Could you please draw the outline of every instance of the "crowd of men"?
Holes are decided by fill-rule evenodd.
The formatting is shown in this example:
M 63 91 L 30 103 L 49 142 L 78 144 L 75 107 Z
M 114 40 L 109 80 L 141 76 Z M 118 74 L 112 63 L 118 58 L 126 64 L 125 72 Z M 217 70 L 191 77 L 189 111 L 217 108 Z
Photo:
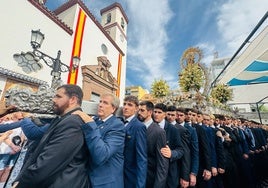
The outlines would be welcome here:
M 64 85 L 59 87 L 53 100 L 54 104 L 54 112 L 59 116 L 50 122 L 36 122 L 33 118 L 23 117 L 13 123 L 0 125 L 0 133 L 4 133 L 20 126 L 27 139 L 28 150 L 19 174 L 13 182 L 13 186 L 19 188 L 44 188 L 60 187 L 85 188 L 89 187 L 96 188 L 175 188 L 181 187 L 212 188 L 251 188 L 268 187 L 268 144 L 268 133 L 265 125 L 260 125 L 246 120 L 218 114 L 208 114 L 192 108 L 184 108 L 173 106 L 167 106 L 163 103 L 154 104 L 149 101 L 140 101 L 134 96 L 126 96 L 120 109 L 120 100 L 112 94 L 105 94 L 101 95 L 96 116 L 89 115 L 80 108 L 83 95 L 81 88 L 75 85 Z M 14 118 L 14 113 L 1 117 L 2 122 Z M 9 129 L 4 129 L 5 125 Z

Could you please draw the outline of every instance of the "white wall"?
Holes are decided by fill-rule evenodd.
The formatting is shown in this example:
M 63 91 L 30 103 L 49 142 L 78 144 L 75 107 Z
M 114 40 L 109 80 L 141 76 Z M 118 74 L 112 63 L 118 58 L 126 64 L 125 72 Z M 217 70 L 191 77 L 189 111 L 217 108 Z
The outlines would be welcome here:
M 18 72 L 19 73 L 25 74 L 20 67 L 17 66 L 17 62 L 13 58 L 14 54 L 23 52 L 32 51 L 30 43 L 31 37 L 31 30 L 35 30 L 40 29 L 41 32 L 45 34 L 45 39 L 42 46 L 40 50 L 46 53 L 56 59 L 58 49 L 62 52 L 61 58 L 62 62 L 68 64 L 70 59 L 71 49 L 70 47 L 72 42 L 70 35 L 48 18 L 36 8 L 34 7 L 27 1 L 7 0 L 9 1 L 5 1 L 4 6 L 0 6 L 1 23 L 0 38 L 1 42 L 0 47 L 0 57 L 1 67 Z M 28 76 L 34 77 L 48 82 L 49 84 L 51 82 L 51 78 L 50 73 L 51 70 L 48 66 L 44 65 L 42 70 L 32 73 L 28 74 Z M 66 73 L 62 75 L 65 76 Z
M 40 50 L 56 59 L 58 49 L 62 51 L 61 58 L 62 62 L 69 66 L 71 59 L 76 23 L 73 24 L 73 35 L 70 35 L 53 21 L 51 20 L 30 3 L 25 0 L 6 0 L 0 7 L 1 23 L 0 38 L 1 42 L 0 47 L 0 66 L 7 69 L 15 71 L 19 73 L 25 74 L 13 58 L 14 54 L 23 52 L 32 51 L 32 48 L 30 44 L 31 30 L 35 30 L 39 29 L 45 35 L 45 39 Z M 82 44 L 80 67 L 84 65 L 93 65 L 97 64 L 97 57 L 104 55 L 110 60 L 112 66 L 110 70 L 114 77 L 117 78 L 119 52 L 100 30 L 91 19 L 87 16 L 84 32 L 84 36 Z M 52 78 L 50 75 L 51 69 L 44 64 L 43 69 L 37 72 L 28 74 L 28 76 L 34 77 L 50 83 Z M 120 89 L 120 100 L 124 97 L 125 86 L 126 56 L 124 56 L 122 64 L 122 75 Z M 108 48 L 108 53 L 106 56 L 101 49 L 101 44 L 105 44 Z M 71 18 L 75 18 L 73 22 L 76 22 L 78 13 L 78 8 L 74 17 L 69 15 L 65 18 L 70 22 Z M 77 83 L 78 85 L 82 86 L 82 79 L 81 70 L 80 68 Z M 67 83 L 68 73 L 62 73 L 61 77 L 64 83 Z

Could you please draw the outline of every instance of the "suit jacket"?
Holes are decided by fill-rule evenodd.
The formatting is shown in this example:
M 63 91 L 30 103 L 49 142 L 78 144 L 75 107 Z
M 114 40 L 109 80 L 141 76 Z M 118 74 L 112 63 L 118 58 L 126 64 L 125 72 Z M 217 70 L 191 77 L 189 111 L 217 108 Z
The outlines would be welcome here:
M 257 150 L 255 149 L 260 149 L 264 144 L 265 146 L 265 136 L 262 132 L 261 129 L 257 128 L 251 128 L 252 133 L 255 141 L 255 148 L 253 149 Z
M 124 156 L 123 156 L 125 136 L 125 132 L 123 123 L 119 119 L 112 115 L 107 121 L 103 122 L 98 125 L 94 122 L 90 122 L 82 126 L 84 133 L 88 149 L 90 153 L 89 160 L 89 177 L 91 184 L 92 188 L 110 188 L 114 187 L 119 188 L 124 188 L 123 174 Z
M 228 149 L 231 154 L 233 159 L 237 166 L 238 162 L 239 163 L 242 156 L 242 152 L 239 148 L 239 139 L 236 135 L 235 133 L 235 129 L 231 128 L 233 127 L 228 126 L 224 126 L 225 131 L 228 133 L 231 140 L 231 143 L 230 141 Z
M 217 167 L 217 157 L 215 145 L 216 136 L 214 131 L 213 128 L 209 127 L 205 125 L 203 125 L 206 131 L 209 144 L 210 150 L 211 166 L 212 167 L 218 168 Z M 209 170 L 211 170 L 210 168 Z
M 178 160 L 182 157 L 184 153 L 181 141 L 179 130 L 167 121 L 165 119 L 165 124 L 164 129 L 166 133 L 166 136 L 167 144 L 171 150 L 171 157 L 169 160 L 169 167 L 167 180 L 166 185 L 166 187 L 173 188 L 173 187 L 177 187 L 179 182 L 179 171 Z
M 164 130 L 160 128 L 157 124 L 153 122 L 147 129 L 147 134 L 148 164 L 147 176 L 146 183 L 146 187 L 149 188 L 164 188 L 166 184 L 166 180 L 168 172 L 168 170 L 169 160 L 162 155 L 160 151 L 160 149 L 166 145 L 166 134 Z
M 191 154 L 190 149 L 191 145 L 190 140 L 190 133 L 188 130 L 188 129 L 177 123 L 174 126 L 178 129 L 181 137 L 182 146 L 184 151 L 184 153 L 182 157 L 178 162 L 179 168 L 179 174 L 180 178 L 185 179 L 183 180 L 189 181 L 189 175 L 191 171 L 190 172 L 191 162 Z
M 40 141 L 37 147 L 33 152 L 24 165 L 17 179 L 19 181 L 18 188 L 52 188 L 78 187 L 85 188 L 89 187 L 89 183 L 87 173 L 87 169 L 88 153 L 81 128 L 83 121 L 79 116 L 71 115 L 74 110 L 53 122 L 52 123 L 49 128 Z
M 242 150 L 243 154 L 248 154 L 249 152 L 249 146 L 247 141 L 246 138 L 245 134 L 243 129 L 239 128 L 238 127 L 238 131 L 241 139 L 240 142 L 240 143 Z
M 185 122 L 184 127 L 189 131 L 190 135 L 190 147 L 191 163 L 191 170 L 190 168 L 191 173 L 195 174 L 196 175 L 198 174 L 199 164 L 199 143 L 197 133 L 195 128 L 190 125 L 190 124 Z
M 226 163 L 226 155 L 224 149 L 223 140 L 221 138 L 216 135 L 217 131 L 221 131 L 217 128 L 212 129 L 214 130 L 215 138 L 215 147 L 217 158 L 217 167 L 220 168 L 225 169 Z
M 246 140 L 248 144 L 249 149 L 253 151 L 255 147 L 255 141 L 252 131 L 249 127 L 246 127 L 244 131 L 246 139 Z
M 125 142 L 124 157 L 124 184 L 126 188 L 144 188 L 146 184 L 147 164 L 147 133 L 146 126 L 137 119 L 137 117 L 134 117 L 127 125 L 125 128 L 126 132 Z
M 198 172 L 197 179 L 196 187 L 203 188 L 213 188 L 213 184 L 212 186 L 213 181 L 211 180 L 208 181 L 204 180 L 203 176 L 203 172 L 205 169 L 211 171 L 211 148 L 210 148 L 208 136 L 206 131 L 206 127 L 204 127 L 204 125 L 195 124 L 193 125 L 196 129 L 197 135 L 198 135 L 199 147 L 199 168 Z
M 225 170 L 226 170 L 225 174 L 230 174 L 231 171 L 235 171 L 233 170 L 237 168 L 236 167 L 235 161 L 233 157 L 234 143 L 236 139 L 237 138 L 233 135 L 232 130 L 230 127 L 224 126 L 223 125 L 224 130 L 229 134 L 231 141 L 226 141 L 225 139 L 223 143 L 225 156 L 226 157 Z M 233 178 L 237 178 L 235 177 L 233 176 Z
M 211 171 L 211 158 L 210 154 L 211 154 L 208 137 L 205 129 L 203 126 L 203 125 L 194 124 L 193 126 L 197 129 L 196 130 L 198 138 L 199 148 L 199 176 L 202 177 L 203 170 L 205 169 Z

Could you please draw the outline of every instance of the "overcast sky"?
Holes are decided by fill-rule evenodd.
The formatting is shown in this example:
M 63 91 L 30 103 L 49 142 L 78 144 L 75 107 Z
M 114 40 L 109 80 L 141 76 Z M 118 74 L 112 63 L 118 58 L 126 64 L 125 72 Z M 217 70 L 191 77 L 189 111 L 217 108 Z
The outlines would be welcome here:
M 121 4 L 127 15 L 129 20 L 127 37 L 128 37 L 126 86 L 139 85 L 149 90 L 153 81 L 161 78 L 167 81 L 172 89 L 178 89 L 178 73 L 180 70 L 180 59 L 184 51 L 190 47 L 199 47 L 203 52 L 204 56 L 202 62 L 208 66 L 213 59 L 214 52 L 218 52 L 219 57 L 230 57 L 234 54 L 267 11 L 268 4 L 268 0 L 191 0 L 117 0 Z M 110 0 L 84 0 L 90 11 L 100 22 L 100 10 L 116 1 Z M 57 7 L 68 0 L 47 0 L 48 7 Z M 268 22 L 267 19 L 262 27 L 266 26 Z

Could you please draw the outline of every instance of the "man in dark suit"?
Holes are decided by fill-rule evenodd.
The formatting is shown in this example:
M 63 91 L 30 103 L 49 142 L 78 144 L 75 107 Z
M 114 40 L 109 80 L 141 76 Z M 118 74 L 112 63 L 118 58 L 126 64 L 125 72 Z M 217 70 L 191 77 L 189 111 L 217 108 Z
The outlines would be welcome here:
M 165 120 L 167 108 L 165 104 L 161 103 L 159 103 L 154 106 L 154 111 L 153 116 L 154 120 L 161 128 L 165 130 L 166 134 L 166 140 L 167 138 L 166 146 L 161 149 L 161 151 L 162 155 L 169 159 L 169 167 L 167 180 L 166 185 L 167 188 L 170 188 L 177 187 L 179 183 L 179 175 L 178 160 L 183 156 L 184 152 L 182 146 L 180 134 L 178 129 Z
M 210 150 L 211 164 L 211 179 L 206 182 L 207 185 L 206 188 L 217 188 L 218 184 L 216 182 L 216 177 L 218 176 L 217 165 L 217 157 L 215 145 L 216 140 L 216 136 L 214 130 L 210 127 L 211 119 L 210 115 L 205 113 L 203 113 L 202 116 L 202 126 L 204 127 L 207 134 L 208 141 Z M 222 187 L 221 184 L 220 187 Z
M 208 123 L 213 132 L 212 134 L 213 140 L 214 138 L 216 156 L 217 168 L 217 174 L 215 177 L 215 173 L 213 176 L 213 169 L 212 172 L 212 179 L 214 179 L 215 183 L 215 188 L 223 188 L 223 182 L 222 177 L 223 179 L 223 174 L 225 173 L 225 169 L 226 157 L 224 152 L 224 148 L 223 144 L 224 138 L 222 134 L 222 131 L 217 127 L 215 127 L 215 121 L 216 117 L 212 114 L 210 114 L 210 122 Z M 205 120 L 205 117 L 204 118 Z
M 211 119 L 210 127 L 213 128 L 215 135 L 216 135 L 215 140 L 215 146 L 217 157 L 217 168 L 219 175 L 221 175 L 225 173 L 226 157 L 224 150 L 224 144 L 223 146 L 224 138 L 223 134 L 225 134 L 225 132 L 223 128 L 221 128 L 219 114 L 212 114 L 210 115 Z
M 50 125 L 48 129 L 35 149 L 24 165 L 21 171 L 14 184 L 17 184 L 16 188 L 34 188 L 38 187 L 42 188 L 55 187 L 61 188 L 66 187 L 78 187 L 85 188 L 89 187 L 89 183 L 87 173 L 87 162 L 89 157 L 81 128 L 83 122 L 81 118 L 71 113 L 77 110 L 81 110 L 80 106 L 83 98 L 83 93 L 80 87 L 75 85 L 63 85 L 58 88 L 55 96 L 53 99 L 54 112 L 61 117 L 55 119 Z
M 146 182 L 146 188 L 164 188 L 166 185 L 166 181 L 168 173 L 168 170 L 169 160 L 161 154 L 160 149 L 166 146 L 166 135 L 165 131 L 158 126 L 155 122 L 153 122 L 152 116 L 154 108 L 154 106 L 152 102 L 148 101 L 142 101 L 139 105 L 138 119 L 144 123 L 147 129 L 147 148 L 148 164 Z
M 177 109 L 176 107 L 172 105 L 167 107 L 166 120 L 178 129 L 181 137 L 182 145 L 184 152 L 183 156 L 182 157 L 178 162 L 179 172 L 179 179 L 180 185 L 182 188 L 190 186 L 189 185 L 189 177 L 191 164 L 190 141 L 190 134 L 188 130 L 183 126 L 180 124 L 176 122 L 177 116 Z
M 85 123 L 82 127 L 87 145 L 90 152 L 89 162 L 89 176 L 92 188 L 112 188 L 110 187 L 122 188 L 124 187 L 123 169 L 124 163 L 124 158 L 123 153 L 124 149 L 125 135 L 124 125 L 114 114 L 118 107 L 120 102 L 118 98 L 112 94 L 109 93 L 101 95 L 100 100 L 98 107 L 98 119 L 95 120 L 84 112 L 80 111 L 76 111 L 75 114 L 77 114 L 82 118 Z
M 125 121 L 126 138 L 125 138 L 124 161 L 124 187 L 129 188 L 144 188 L 146 184 L 147 164 L 147 131 L 145 125 L 137 119 L 136 114 L 138 110 L 139 102 L 136 96 L 126 96 L 123 103 L 123 114 Z
M 190 110 L 188 113 L 196 114 L 195 115 L 196 119 L 192 118 L 193 127 L 195 127 L 197 132 L 199 147 L 199 169 L 197 177 L 197 187 L 203 188 L 207 188 L 208 184 L 208 180 L 212 179 L 211 178 L 211 158 L 210 153 L 211 155 L 211 150 L 209 144 L 208 136 L 205 129 L 202 124 L 203 118 L 203 116 L 201 112 L 200 112 L 195 109 L 190 109 Z
M 228 188 L 239 187 L 237 183 L 238 180 L 237 175 L 237 171 L 236 166 L 231 154 L 230 149 L 232 146 L 232 141 L 229 134 L 223 128 L 223 126 L 225 122 L 225 118 L 223 115 L 219 114 L 215 114 L 215 128 L 217 131 L 216 135 L 219 140 L 218 141 L 222 142 L 223 147 L 223 148 L 219 148 L 222 147 L 222 146 L 218 145 L 215 150 L 219 153 L 220 153 L 219 149 L 223 151 L 223 155 L 219 156 L 222 158 L 218 158 L 218 172 L 222 179 L 223 185 L 224 188 Z
M 196 130 L 192 125 L 191 121 L 192 115 L 190 110 L 182 108 L 177 108 L 177 122 L 188 130 L 190 134 L 190 152 L 191 158 L 190 163 L 191 165 L 189 179 L 190 177 L 190 183 L 189 181 L 190 187 L 194 187 L 196 184 L 196 177 L 198 173 L 199 165 L 199 147 L 197 134 Z
M 241 174 L 239 173 L 241 166 L 238 165 L 241 165 L 240 160 L 240 158 L 242 155 L 239 150 L 237 150 L 239 147 L 239 143 L 238 139 L 239 139 L 234 133 L 235 129 L 234 131 L 232 123 L 232 118 L 228 116 L 225 116 L 225 120 L 223 128 L 228 133 L 230 140 L 228 144 L 228 151 L 231 155 L 231 157 L 234 163 L 232 165 L 233 168 L 231 168 L 232 172 L 229 172 L 227 169 L 225 175 L 232 174 L 233 174 L 233 179 L 232 183 L 237 187 L 241 187 L 241 181 L 242 181 L 240 177 Z M 231 166 L 231 164 L 228 164 L 232 161 L 227 161 L 227 166 Z

